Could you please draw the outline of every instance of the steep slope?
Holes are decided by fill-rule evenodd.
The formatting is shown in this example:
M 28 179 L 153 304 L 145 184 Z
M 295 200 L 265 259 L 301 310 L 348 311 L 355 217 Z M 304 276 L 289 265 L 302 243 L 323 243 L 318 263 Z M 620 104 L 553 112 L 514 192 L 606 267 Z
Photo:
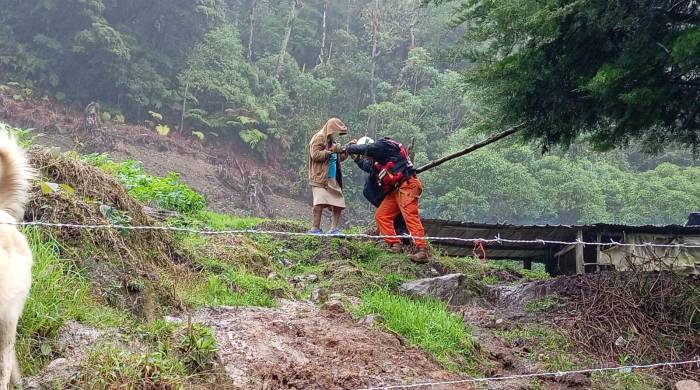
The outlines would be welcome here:
M 205 196 L 212 210 L 241 215 L 252 215 L 266 214 L 270 217 L 283 218 L 307 218 L 309 206 L 289 191 L 293 184 L 284 179 L 284 175 L 271 175 L 272 170 L 256 155 L 239 143 L 229 140 L 223 141 L 215 137 L 209 137 L 204 140 L 174 132 L 167 137 L 158 135 L 156 131 L 143 125 L 120 124 L 112 122 L 104 123 L 100 129 L 94 132 L 81 131 L 82 113 L 76 109 L 53 102 L 50 98 L 42 99 L 30 97 L 22 101 L 11 100 L 12 91 L 0 91 L 0 120 L 17 127 L 30 128 L 41 135 L 35 139 L 35 143 L 64 151 L 74 150 L 82 154 L 97 153 L 108 153 L 114 158 L 121 161 L 129 159 L 141 161 L 146 169 L 154 174 L 163 176 L 172 171 L 178 173 L 183 181 Z M 254 192 L 263 204 L 251 204 L 250 192 Z M 253 183 L 249 182 L 251 177 L 259 178 Z

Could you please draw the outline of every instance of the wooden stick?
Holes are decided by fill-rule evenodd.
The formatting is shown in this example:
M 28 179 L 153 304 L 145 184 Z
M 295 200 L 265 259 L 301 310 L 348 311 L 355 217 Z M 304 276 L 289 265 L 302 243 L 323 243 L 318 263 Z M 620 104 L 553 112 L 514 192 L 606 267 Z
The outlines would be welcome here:
M 446 162 L 473 152 L 483 147 L 516 133 L 516 132 L 520 131 L 524 123 L 512 127 L 502 132 L 496 134 L 488 138 L 487 139 L 471 145 L 460 151 L 451 154 L 429 163 L 417 169 L 417 173 L 422 173 L 438 166 Z

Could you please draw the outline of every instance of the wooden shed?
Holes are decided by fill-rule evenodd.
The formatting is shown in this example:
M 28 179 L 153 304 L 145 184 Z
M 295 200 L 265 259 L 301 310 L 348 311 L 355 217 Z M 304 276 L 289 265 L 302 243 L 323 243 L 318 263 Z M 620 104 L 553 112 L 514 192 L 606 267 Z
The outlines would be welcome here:
M 424 220 L 427 237 L 452 237 L 471 240 L 499 238 L 526 242 L 483 242 L 488 259 L 522 261 L 525 268 L 529 268 L 533 262 L 545 264 L 547 271 L 553 274 L 581 274 L 607 268 L 623 270 L 638 267 L 647 270 L 669 269 L 682 272 L 700 273 L 700 248 L 686 248 L 681 245 L 700 246 L 700 226 L 685 226 L 677 225 L 657 226 L 653 225 L 639 226 L 608 224 L 578 225 L 527 225 L 493 224 L 439 220 Z M 475 243 L 456 240 L 442 240 L 432 242 L 450 256 L 473 256 Z M 567 244 L 581 241 L 597 243 L 602 245 Z M 659 247 L 643 246 L 647 243 L 670 245 L 669 247 Z M 642 245 L 633 247 L 621 245 L 617 243 Z

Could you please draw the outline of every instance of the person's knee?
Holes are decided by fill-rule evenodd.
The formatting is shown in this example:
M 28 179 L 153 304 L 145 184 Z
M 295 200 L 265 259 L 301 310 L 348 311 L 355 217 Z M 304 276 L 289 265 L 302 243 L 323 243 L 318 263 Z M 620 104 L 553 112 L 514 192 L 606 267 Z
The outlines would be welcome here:
M 323 205 L 317 205 L 313 207 L 313 211 L 316 212 L 322 212 L 325 208 L 325 206 Z
M 393 220 L 393 218 L 389 215 L 382 213 L 379 212 L 375 213 L 375 221 L 378 223 L 384 224 L 391 223 Z

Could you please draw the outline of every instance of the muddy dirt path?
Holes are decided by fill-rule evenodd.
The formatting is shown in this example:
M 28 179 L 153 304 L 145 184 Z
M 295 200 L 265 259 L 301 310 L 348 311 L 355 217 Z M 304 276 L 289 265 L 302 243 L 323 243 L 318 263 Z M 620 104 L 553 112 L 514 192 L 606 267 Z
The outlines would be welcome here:
M 226 370 L 236 385 L 243 389 L 358 389 L 370 387 L 459 379 L 460 378 L 441 369 L 437 362 L 420 350 L 407 346 L 396 336 L 362 325 L 355 324 L 349 315 L 336 304 L 327 309 L 319 309 L 314 304 L 292 301 L 282 301 L 280 307 L 272 309 L 252 308 L 213 308 L 201 311 L 194 315 L 193 320 L 209 326 L 214 330 L 220 350 L 219 354 Z M 439 389 L 471 389 L 469 385 L 443 386 Z

